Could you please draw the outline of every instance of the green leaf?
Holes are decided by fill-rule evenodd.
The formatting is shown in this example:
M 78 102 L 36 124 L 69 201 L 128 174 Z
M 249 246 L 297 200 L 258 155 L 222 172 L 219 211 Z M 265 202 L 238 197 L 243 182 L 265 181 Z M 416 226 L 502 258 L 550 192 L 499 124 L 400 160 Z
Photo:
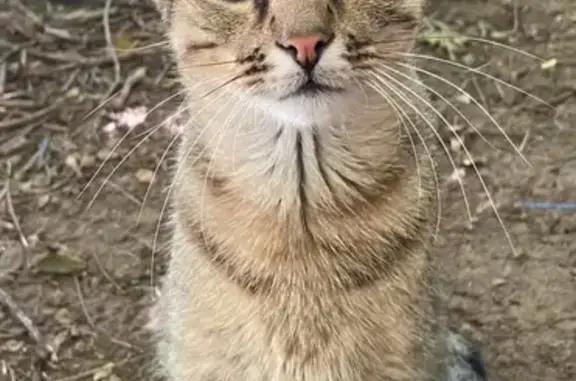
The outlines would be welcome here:
M 35 270 L 39 273 L 65 275 L 81 272 L 86 269 L 86 262 L 74 255 L 70 252 L 64 251 L 65 252 L 53 253 L 48 254 L 35 264 Z

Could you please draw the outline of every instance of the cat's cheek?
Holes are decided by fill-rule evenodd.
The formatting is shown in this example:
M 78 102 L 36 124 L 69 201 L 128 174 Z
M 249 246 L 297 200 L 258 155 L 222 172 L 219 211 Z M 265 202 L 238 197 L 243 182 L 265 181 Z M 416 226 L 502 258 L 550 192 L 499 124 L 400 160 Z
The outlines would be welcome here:
M 321 59 L 318 64 L 318 69 L 326 71 L 336 72 L 341 71 L 350 71 L 351 66 L 349 62 L 343 57 L 344 52 L 346 51 L 344 43 L 341 39 L 335 39 L 331 45 L 326 49 L 322 55 Z
M 273 64 L 274 68 L 272 72 L 274 77 L 280 78 L 293 76 L 299 73 L 301 70 L 294 60 L 286 53 L 276 48 L 271 48 L 268 53 L 268 60 Z

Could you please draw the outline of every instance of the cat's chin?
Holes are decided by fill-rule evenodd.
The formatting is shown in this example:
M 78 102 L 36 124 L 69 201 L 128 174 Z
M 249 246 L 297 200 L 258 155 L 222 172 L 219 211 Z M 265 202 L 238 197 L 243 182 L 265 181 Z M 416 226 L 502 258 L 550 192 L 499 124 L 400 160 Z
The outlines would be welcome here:
M 283 97 L 279 99 L 264 97 L 255 97 L 252 102 L 252 106 L 270 120 L 287 126 L 291 126 L 299 128 L 315 126 L 332 125 L 342 122 L 348 106 L 345 93 L 338 91 L 326 91 L 322 89 L 311 91 L 297 92 L 289 96 Z
M 343 88 L 335 87 L 323 84 L 313 81 L 309 81 L 291 91 L 288 91 L 287 93 L 280 97 L 280 100 L 285 100 L 297 98 L 303 98 L 302 101 L 314 101 L 318 99 L 322 100 L 322 98 L 333 96 L 336 94 L 345 92 Z

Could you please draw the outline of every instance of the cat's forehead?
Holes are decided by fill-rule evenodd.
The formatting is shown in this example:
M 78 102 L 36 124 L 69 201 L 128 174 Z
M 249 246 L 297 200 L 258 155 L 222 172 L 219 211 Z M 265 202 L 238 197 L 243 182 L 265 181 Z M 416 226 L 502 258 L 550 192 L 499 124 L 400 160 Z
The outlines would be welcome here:
M 263 26 L 268 26 L 276 22 L 285 26 L 310 23 L 321 24 L 326 24 L 334 22 L 353 27 L 364 25 L 368 30 L 372 29 L 368 24 L 374 24 L 377 29 L 384 22 L 388 23 L 397 20 L 403 21 L 408 18 L 421 19 L 423 5 L 426 0 L 154 0 L 163 12 L 166 19 L 174 17 L 191 17 L 191 22 L 203 22 L 209 24 L 218 24 L 216 28 L 221 28 L 222 32 L 238 32 L 237 28 L 259 29 Z
M 228 10 L 238 13 L 242 13 L 242 11 L 265 12 L 281 12 L 296 9 L 305 9 L 311 11 L 315 9 L 323 9 L 330 8 L 333 10 L 345 10 L 349 12 L 361 12 L 370 9 L 377 8 L 381 9 L 398 8 L 410 13 L 420 13 L 423 5 L 427 0 L 154 0 L 156 4 L 162 8 L 168 5 L 180 4 L 189 11 L 199 11 L 216 10 L 224 12 Z M 302 12 L 302 17 L 306 14 Z

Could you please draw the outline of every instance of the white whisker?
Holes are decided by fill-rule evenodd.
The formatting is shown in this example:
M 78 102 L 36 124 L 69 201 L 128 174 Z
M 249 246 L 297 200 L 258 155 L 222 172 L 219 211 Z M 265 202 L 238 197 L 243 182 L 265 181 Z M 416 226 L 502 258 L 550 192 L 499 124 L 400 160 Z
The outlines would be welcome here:
M 137 225 L 140 223 L 143 211 L 153 184 L 155 180 L 159 170 L 165 159 L 167 155 L 170 151 L 173 145 L 177 142 L 180 137 L 180 134 L 176 133 L 167 146 L 164 150 L 155 168 L 144 196 L 142 202 L 139 213 L 137 219 Z M 181 110 L 185 109 L 184 104 L 185 106 L 188 100 L 188 96 L 186 96 L 176 114 L 177 115 L 181 113 Z
M 159 123 L 151 129 L 151 131 L 146 134 L 144 138 L 140 139 L 136 145 L 131 149 L 130 149 L 128 153 L 124 155 L 121 159 L 114 167 L 111 171 L 105 178 L 97 189 L 94 195 L 88 203 L 86 207 L 86 210 L 90 209 L 107 183 L 125 161 L 144 143 L 155 133 L 163 127 L 163 123 Z M 110 153 L 107 158 L 108 158 L 112 155 Z M 102 168 L 105 163 L 103 161 Z M 115 147 L 119 146 L 119 143 Z
M 503 85 L 510 88 L 515 90 L 545 105 L 553 110 L 556 108 L 541 98 L 535 95 L 530 93 L 525 90 L 506 81 L 498 78 L 494 76 L 472 67 L 448 60 L 432 56 L 425 55 L 412 53 L 407 53 L 395 52 L 389 54 L 393 55 L 397 55 L 430 60 L 446 64 L 452 66 L 460 68 L 465 70 L 485 77 Z
M 383 80 L 374 72 L 374 77 L 397 96 L 420 117 L 428 126 L 436 137 L 445 152 L 450 163 L 454 169 L 457 175 L 457 180 L 459 184 L 470 223 L 473 219 L 473 218 L 467 194 L 466 193 L 462 177 L 460 175 L 457 170 L 457 166 L 449 150 L 433 123 L 429 121 L 427 117 L 399 90 L 391 84 Z
M 472 156 L 461 137 L 451 128 L 450 124 L 441 113 L 436 110 L 432 104 L 428 101 L 418 94 L 408 86 L 386 73 L 379 73 L 386 77 L 389 80 L 395 83 L 413 95 L 429 108 L 447 125 L 454 136 L 462 147 L 465 153 L 469 159 L 473 168 L 476 173 L 478 178 L 498 221 L 502 228 L 512 250 L 515 255 L 517 252 L 510 235 L 505 225 L 488 188 Z M 388 84 L 389 86 L 393 86 L 392 84 Z
M 88 189 L 107 163 L 112 156 L 133 130 L 128 129 L 113 147 L 96 170 L 87 183 L 83 188 L 77 197 L 77 199 L 81 198 L 84 193 Z M 152 108 L 145 114 L 145 118 L 149 115 L 155 110 L 160 107 L 167 102 L 171 100 L 185 92 L 185 90 L 183 90 L 169 96 Z M 158 130 L 161 123 L 153 127 L 154 131 L 153 130 L 152 134 Z M 142 134 L 147 134 L 146 140 L 151 134 L 144 133 Z M 94 198 L 90 204 L 90 206 L 92 203 L 95 199 Z M 158 126 L 158 128 L 155 127 Z
M 121 48 L 116 48 L 116 51 L 119 52 L 125 53 L 132 52 L 137 52 L 144 51 L 148 49 L 152 49 L 154 48 L 166 46 L 170 44 L 169 40 L 165 40 L 159 42 L 137 47 L 125 49 Z
M 180 159 L 180 164 L 176 169 L 172 177 L 171 184 L 168 186 L 167 191 L 163 204 L 161 208 L 154 235 L 152 248 L 151 269 L 150 285 L 154 285 L 154 256 L 157 249 L 157 245 L 162 221 L 169 203 L 172 191 L 175 184 L 182 169 L 185 165 L 188 158 L 195 148 L 196 145 L 200 140 L 205 132 L 209 129 L 216 118 L 221 112 L 225 110 L 228 105 L 229 101 L 227 101 L 221 106 L 219 110 L 215 112 L 213 117 L 202 129 L 187 149 L 185 154 Z M 195 115 L 199 114 L 204 109 L 210 106 L 222 97 L 225 93 L 221 93 L 209 102 L 197 111 Z M 206 144 L 194 159 L 190 165 L 192 165 L 203 155 L 207 148 Z M 193 117 L 191 116 L 187 125 L 192 124 Z M 211 142 L 214 137 L 213 137 L 208 141 Z
M 440 183 L 434 159 L 422 134 L 410 117 L 406 112 L 388 92 L 377 84 L 371 83 L 371 87 L 386 99 L 388 103 L 408 121 L 412 128 L 412 129 L 417 135 L 428 157 L 431 167 L 436 190 L 437 208 L 436 225 L 434 235 L 434 240 L 436 240 L 439 234 L 442 214 L 442 201 L 441 196 Z M 410 138 L 412 146 L 414 144 L 413 139 Z M 410 132 L 408 129 L 407 132 L 410 136 Z
M 503 128 L 493 117 L 483 105 L 473 96 L 459 86 L 440 76 L 423 69 L 421 69 L 413 65 L 409 65 L 395 62 L 395 64 L 415 70 L 438 80 L 457 90 L 462 94 L 466 95 L 489 119 L 497 128 L 509 143 L 520 156 L 524 162 L 531 166 L 531 165 L 527 158 L 522 153 L 518 146 L 513 142 Z M 470 121 L 454 106 L 453 107 L 467 122 L 467 123 L 473 127 Z M 441 98 L 440 94 L 428 86 L 424 87 Z M 480 135 L 479 131 L 475 129 L 478 133 Z
M 409 139 L 415 162 L 418 181 L 418 198 L 420 201 L 422 189 L 422 173 L 420 165 L 420 161 L 417 149 L 414 140 L 404 117 L 406 115 L 400 113 L 397 102 L 383 89 L 377 84 L 370 81 L 367 84 L 373 89 L 381 96 L 383 97 L 392 108 L 406 135 Z

